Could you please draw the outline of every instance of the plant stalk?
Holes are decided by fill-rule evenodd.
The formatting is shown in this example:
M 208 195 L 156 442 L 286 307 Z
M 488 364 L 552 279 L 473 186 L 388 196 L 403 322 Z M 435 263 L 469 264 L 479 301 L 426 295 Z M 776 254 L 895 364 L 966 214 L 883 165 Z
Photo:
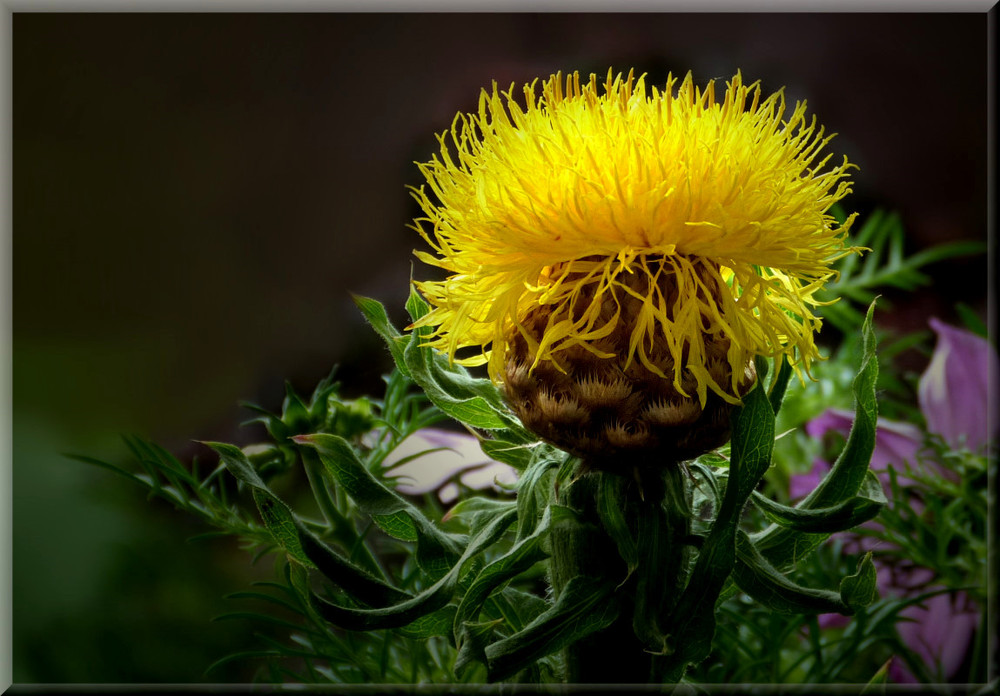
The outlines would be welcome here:
M 550 580 L 557 595 L 572 577 L 583 576 L 616 584 L 612 599 L 618 606 L 618 616 L 611 625 L 570 645 L 565 651 L 567 683 L 642 684 L 655 680 L 656 654 L 670 649 L 669 627 L 663 626 L 684 584 L 690 524 L 686 482 L 679 466 L 636 469 L 635 481 L 601 470 L 584 473 L 557 493 L 557 503 L 575 509 L 584 524 L 553 530 Z M 619 525 L 616 534 L 605 513 L 603 520 L 597 497 L 610 494 L 602 509 L 621 510 L 621 517 L 612 511 Z

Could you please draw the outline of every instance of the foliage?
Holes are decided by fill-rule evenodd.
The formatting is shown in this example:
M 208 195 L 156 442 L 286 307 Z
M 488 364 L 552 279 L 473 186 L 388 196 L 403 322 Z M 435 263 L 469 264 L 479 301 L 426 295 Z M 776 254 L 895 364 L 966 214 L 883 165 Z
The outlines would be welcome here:
M 566 495 L 582 481 L 575 458 L 533 438 L 509 411 L 499 390 L 426 345 L 428 327 L 401 334 L 378 301 L 357 297 L 356 304 L 386 344 L 396 364 L 382 399 L 342 399 L 331 374 L 305 401 L 289 387 L 280 414 L 252 406 L 269 439 L 251 447 L 205 442 L 221 461 L 208 472 L 196 458 L 188 467 L 154 444 L 126 437 L 141 473 L 82 456 L 79 460 L 111 469 L 238 540 L 258 558 L 273 553 L 281 568 L 277 579 L 229 596 L 255 606 L 219 618 L 254 618 L 260 626 L 261 650 L 228 655 L 218 660 L 261 659 L 260 681 L 318 683 L 559 682 L 568 670 L 562 649 L 608 627 L 626 609 L 621 588 L 637 589 L 632 624 L 654 658 L 652 676 L 661 682 L 853 682 L 884 678 L 878 669 L 890 656 L 908 651 L 894 631 L 901 610 L 922 598 L 878 598 L 872 554 L 844 555 L 836 534 L 873 518 L 887 503 L 881 485 L 868 469 L 875 438 L 878 389 L 900 394 L 907 386 L 890 370 L 880 370 L 871 305 L 862 320 L 848 304 L 826 316 L 840 328 L 861 334 L 859 346 L 849 341 L 818 371 L 820 386 L 814 391 L 795 386 L 788 362 L 757 362 L 759 382 L 735 412 L 731 446 L 693 462 L 679 499 L 691 531 L 667 594 L 658 570 L 676 551 L 655 540 L 655 532 L 673 512 L 662 506 L 647 506 L 649 518 L 636 530 L 620 516 L 628 506 L 620 481 L 608 473 L 598 480 L 598 523 L 622 559 L 623 574 L 612 583 L 578 577 L 548 592 L 555 535 L 593 532 Z M 445 515 L 433 495 L 418 499 L 401 496 L 384 466 L 387 458 L 408 436 L 449 418 L 479 436 L 485 454 L 518 470 L 517 496 L 466 496 Z M 953 538 L 981 538 L 986 505 L 974 483 L 944 483 L 931 477 L 923 481 L 936 522 L 948 521 L 943 530 L 899 507 L 881 521 L 901 554 L 925 554 L 929 565 L 951 586 L 981 584 L 974 561 L 982 543 L 964 546 L 961 563 L 949 565 Z M 897 228 L 875 215 L 855 241 L 877 250 L 861 267 L 850 257 L 841 263 L 840 291 L 853 302 L 870 299 L 872 288 L 887 283 L 908 287 L 923 280 L 916 268 L 967 248 L 902 259 Z M 830 405 L 851 406 L 856 408 L 855 425 L 826 479 L 797 505 L 782 500 L 782 480 L 811 463 L 819 444 L 802 441 L 801 424 Z M 839 634 L 821 630 L 815 615 L 832 611 L 855 617 Z M 430 310 L 415 291 L 406 306 L 415 323 Z M 854 657 L 864 650 L 881 662 L 868 672 L 860 672 Z M 303 474 L 309 497 L 290 484 Z M 964 458 L 966 467 L 984 466 L 980 459 Z

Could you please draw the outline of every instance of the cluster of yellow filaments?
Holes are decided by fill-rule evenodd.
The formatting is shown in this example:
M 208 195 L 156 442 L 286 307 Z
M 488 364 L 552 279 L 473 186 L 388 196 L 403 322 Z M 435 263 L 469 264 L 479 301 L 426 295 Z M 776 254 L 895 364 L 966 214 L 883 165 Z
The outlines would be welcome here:
M 839 227 L 828 209 L 849 192 L 847 161 L 828 167 L 830 156 L 820 154 L 830 139 L 798 102 L 787 118 L 783 92 L 762 99 L 759 84 L 744 85 L 740 73 L 733 77 L 719 102 L 712 82 L 700 90 L 689 75 L 679 84 L 670 76 L 663 89 L 647 89 L 645 78 L 609 74 L 604 84 L 559 74 L 524 87 L 521 101 L 513 91 L 483 91 L 476 114 L 458 114 L 449 132 L 439 135 L 440 155 L 420 166 L 431 193 L 422 187 L 413 191 L 425 214 L 414 226 L 435 253 L 416 251 L 420 260 L 448 271 L 445 280 L 415 283 L 433 309 L 415 325 L 436 327 L 429 342 L 463 365 L 487 364 L 491 377 L 501 383 L 514 342 L 523 342 L 533 371 L 542 365 L 564 371 L 563 356 L 581 352 L 646 370 L 704 406 L 710 391 L 728 403 L 738 403 L 752 357 L 787 355 L 799 373 L 819 356 L 813 337 L 821 322 L 812 312 L 815 292 L 834 274 L 831 263 L 854 250 L 845 244 L 852 217 Z M 600 340 L 622 330 L 624 300 L 632 302 L 627 332 L 616 351 Z M 724 372 L 711 368 L 720 351 L 728 365 Z

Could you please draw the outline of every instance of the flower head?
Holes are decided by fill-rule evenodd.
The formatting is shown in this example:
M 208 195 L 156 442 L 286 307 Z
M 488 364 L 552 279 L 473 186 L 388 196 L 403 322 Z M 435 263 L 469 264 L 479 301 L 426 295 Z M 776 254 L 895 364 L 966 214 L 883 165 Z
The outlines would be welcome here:
M 609 74 L 605 83 L 557 74 L 524 88 L 521 102 L 513 90 L 482 92 L 477 113 L 458 115 L 449 132 L 440 135 L 440 155 L 419 166 L 429 185 L 413 191 L 425 214 L 415 226 L 434 252 L 415 252 L 421 260 L 449 272 L 444 280 L 415 283 L 434 309 L 414 325 L 436 327 L 428 340 L 462 364 L 487 364 L 492 379 L 506 384 L 544 369 L 614 386 L 619 376 L 650 378 L 670 385 L 670 391 L 643 401 L 630 419 L 620 419 L 618 437 L 626 441 L 645 427 L 636 414 L 690 398 L 706 409 L 711 393 L 727 404 L 737 403 L 747 388 L 747 368 L 755 355 L 789 355 L 799 371 L 819 356 L 812 336 L 821 323 L 811 310 L 814 294 L 833 273 L 831 263 L 852 250 L 844 245 L 849 222 L 839 227 L 827 210 L 848 193 L 847 161 L 832 167 L 821 151 L 830 139 L 798 103 L 786 119 L 783 92 L 763 98 L 758 84 L 745 85 L 738 73 L 718 101 L 713 83 L 698 89 L 689 74 L 680 84 L 671 76 L 663 89 L 647 89 L 645 78 Z M 547 393 L 559 401 L 565 389 Z

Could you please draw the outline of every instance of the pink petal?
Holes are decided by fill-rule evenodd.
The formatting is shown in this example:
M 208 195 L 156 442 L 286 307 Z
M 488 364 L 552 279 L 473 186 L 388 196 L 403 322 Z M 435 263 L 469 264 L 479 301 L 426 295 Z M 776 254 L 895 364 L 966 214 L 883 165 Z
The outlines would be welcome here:
M 918 393 L 921 409 L 926 419 L 929 431 L 940 435 L 951 447 L 958 448 L 964 445 L 973 451 L 979 451 L 997 435 L 997 423 L 990 420 L 989 414 L 996 414 L 997 383 L 1000 364 L 996 350 L 984 339 L 970 332 L 950 326 L 932 317 L 928 323 L 937 334 L 938 340 L 930 363 L 920 379 Z
M 790 477 L 789 484 L 789 495 L 792 501 L 803 497 L 815 489 L 830 467 L 825 461 L 818 459 L 814 463 L 813 468 L 808 472 L 800 474 L 794 474 Z
M 925 601 L 923 607 L 914 605 L 903 610 L 900 615 L 913 621 L 897 623 L 900 639 L 920 657 L 932 676 L 940 673 L 946 679 L 952 679 L 963 662 L 978 622 L 978 613 L 965 594 L 958 592 L 953 595 L 945 594 L 937 595 Z M 895 680 L 906 683 L 913 683 L 917 679 L 901 661 L 895 670 Z

